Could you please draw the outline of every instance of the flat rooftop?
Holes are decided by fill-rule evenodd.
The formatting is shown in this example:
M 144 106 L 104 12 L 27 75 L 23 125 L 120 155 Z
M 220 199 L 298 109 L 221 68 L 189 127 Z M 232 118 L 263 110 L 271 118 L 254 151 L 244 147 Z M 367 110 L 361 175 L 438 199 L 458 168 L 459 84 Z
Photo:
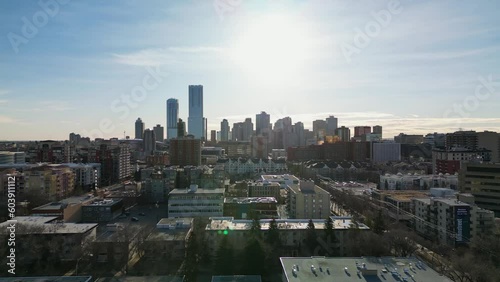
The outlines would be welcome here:
M 308 282 L 311 281 L 334 281 L 338 282 L 363 281 L 373 281 L 396 282 L 406 281 L 419 282 L 429 282 L 433 281 L 446 282 L 452 282 L 447 278 L 439 274 L 422 262 L 415 258 L 406 258 L 384 257 L 380 258 L 370 257 L 349 258 L 331 257 L 314 257 L 304 258 L 295 257 L 291 258 L 280 258 L 283 271 L 285 275 L 284 281 Z
M 54 220 L 58 218 L 56 217 L 30 216 L 24 217 L 16 217 L 12 220 L 17 220 L 17 225 L 24 225 L 30 228 L 33 228 L 33 230 L 27 230 L 31 233 L 42 234 L 73 234 L 84 233 L 89 231 L 97 227 L 97 224 L 91 223 L 92 224 L 70 223 L 56 223 Z M 9 225 L 9 221 L 5 221 L 7 222 L 0 223 L 0 229 L 5 229 Z M 20 228 L 18 231 L 22 232 Z
M 220 230 L 249 230 L 252 225 L 252 220 L 240 219 L 235 219 L 232 217 L 212 217 L 204 230 L 208 231 L 213 230 L 217 231 Z M 306 230 L 310 219 L 275 219 L 279 229 L 285 229 Z M 333 221 L 333 227 L 338 230 L 351 228 L 352 221 L 352 217 L 331 217 Z M 315 229 L 325 229 L 325 219 L 313 219 L 313 224 L 315 225 Z M 260 219 L 261 230 L 268 230 L 272 219 Z M 369 229 L 369 227 L 358 222 L 359 229 Z
M 168 194 L 173 195 L 192 194 L 222 194 L 226 191 L 225 190 L 224 188 L 216 188 L 212 189 L 198 188 L 194 191 L 192 191 L 188 189 L 177 188 L 175 189 L 174 189 Z
M 396 191 L 392 190 L 378 190 L 377 193 L 388 196 L 398 201 L 411 201 L 412 198 L 423 198 L 428 197 L 429 191 L 406 190 L 400 190 Z
M 192 225 L 194 218 L 161 218 L 158 222 L 156 226 L 159 229 L 168 229 L 174 226 L 174 227 L 179 228 L 177 227 L 184 228 L 190 228 Z
M 242 204 L 261 203 L 277 203 L 277 200 L 273 197 L 227 197 L 224 199 L 224 203 L 231 203 Z
M 212 276 L 212 278 L 211 282 L 261 282 L 261 276 L 257 275 L 234 275 L 232 276 Z
M 147 236 L 146 241 L 182 241 L 186 240 L 186 237 L 190 230 L 191 229 L 175 229 L 171 230 L 167 229 L 157 229 Z
M 98 207 L 96 206 L 103 207 L 110 207 L 116 204 L 121 201 L 122 201 L 122 199 L 116 198 L 105 198 L 107 199 L 102 199 L 94 200 L 94 201 L 90 203 L 85 205 L 87 207 Z
M 286 174 L 282 175 L 262 175 L 261 178 L 262 180 L 271 182 L 286 181 L 291 181 L 295 180 L 299 181 L 299 178 L 295 177 L 297 176 Z
M 32 210 L 39 211 L 50 210 L 63 209 L 69 206 L 77 204 L 80 204 L 84 202 L 91 201 L 91 200 L 96 197 L 90 195 L 86 196 L 72 197 L 61 200 L 57 202 L 52 202 L 35 208 Z
M 419 201 L 429 205 L 431 204 L 431 201 L 440 202 L 444 203 L 450 206 L 470 206 L 468 203 L 462 202 L 454 198 L 440 198 L 434 197 L 432 198 L 415 198 L 416 201 Z

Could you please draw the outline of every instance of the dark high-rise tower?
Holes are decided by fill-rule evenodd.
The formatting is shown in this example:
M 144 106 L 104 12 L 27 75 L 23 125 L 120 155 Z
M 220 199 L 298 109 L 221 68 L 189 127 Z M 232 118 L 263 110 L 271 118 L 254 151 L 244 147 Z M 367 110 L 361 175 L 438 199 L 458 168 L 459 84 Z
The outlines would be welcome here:
M 185 122 L 181 119 L 179 119 L 177 125 L 177 137 L 184 137 L 186 134 L 186 127 Z
M 164 136 L 164 128 L 159 124 L 157 124 L 153 129 L 153 130 L 155 134 L 155 141 L 158 142 L 163 142 Z
M 179 107 L 178 100 L 176 99 L 172 98 L 167 100 L 167 118 L 166 122 L 167 126 L 167 139 L 171 139 L 177 137 L 177 133 L 178 111 Z
M 140 119 L 142 118 L 138 118 L 135 123 L 135 139 L 143 139 L 144 127 L 145 126 L 143 121 Z

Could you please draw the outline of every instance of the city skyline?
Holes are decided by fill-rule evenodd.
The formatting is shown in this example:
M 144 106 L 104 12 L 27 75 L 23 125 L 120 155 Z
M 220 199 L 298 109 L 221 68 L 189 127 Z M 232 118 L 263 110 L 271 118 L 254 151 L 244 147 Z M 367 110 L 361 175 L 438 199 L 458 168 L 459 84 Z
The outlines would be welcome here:
M 0 33 L 5 35 L 0 45 L 0 140 L 64 140 L 72 131 L 90 137 L 120 137 L 134 135 L 134 121 L 139 117 L 150 127 L 160 123 L 165 129 L 165 100 L 174 98 L 179 100 L 179 117 L 188 122 L 188 100 L 187 85 L 203 85 L 205 98 L 204 115 L 208 121 L 207 131 L 220 129 L 220 122 L 226 118 L 230 125 L 252 117 L 265 110 L 273 122 L 289 115 L 294 122 L 302 121 L 306 129 L 312 129 L 312 121 L 334 115 L 340 126 L 383 125 L 386 138 L 400 133 L 421 134 L 436 132 L 452 132 L 460 129 L 500 131 L 500 119 L 497 115 L 500 74 L 496 68 L 499 62 L 498 17 L 493 3 L 465 3 L 459 7 L 452 2 L 419 2 L 393 1 L 361 4 L 336 1 L 317 5 L 306 2 L 258 2 L 242 1 L 230 11 L 219 12 L 211 2 L 177 3 L 150 2 L 146 5 L 133 3 L 92 3 L 71 2 L 59 5 L 57 12 L 28 36 L 23 35 L 24 18 L 33 25 L 33 15 L 45 10 L 37 4 L 3 2 L 0 6 Z M 128 102 L 122 98 L 133 93 L 137 96 Z M 366 44 L 356 44 L 356 39 L 367 38 Z M 364 32 L 374 27 L 374 32 Z

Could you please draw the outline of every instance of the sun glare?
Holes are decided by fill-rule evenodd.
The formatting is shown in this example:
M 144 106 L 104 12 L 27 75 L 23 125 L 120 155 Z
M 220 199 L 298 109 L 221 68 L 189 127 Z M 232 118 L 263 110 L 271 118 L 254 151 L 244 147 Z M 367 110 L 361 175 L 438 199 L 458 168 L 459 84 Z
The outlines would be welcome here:
M 255 19 L 251 22 L 246 30 L 241 32 L 231 48 L 231 57 L 248 75 L 262 83 L 281 83 L 292 80 L 298 76 L 308 55 L 307 49 L 309 42 L 305 29 L 297 20 L 290 17 L 279 15 L 275 15 Z

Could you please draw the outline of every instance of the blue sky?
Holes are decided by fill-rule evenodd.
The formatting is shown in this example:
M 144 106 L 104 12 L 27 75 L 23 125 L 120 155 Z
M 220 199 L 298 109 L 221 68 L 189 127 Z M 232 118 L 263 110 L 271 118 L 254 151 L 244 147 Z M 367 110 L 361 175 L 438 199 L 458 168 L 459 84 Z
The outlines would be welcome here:
M 312 120 L 333 115 L 338 117 L 340 126 L 383 125 L 385 138 L 402 132 L 411 133 L 447 132 L 459 129 L 492 130 L 500 131 L 500 69 L 500 28 L 499 5 L 494 1 L 471 1 L 458 3 L 453 1 L 270 1 L 224 0 L 202 1 L 63 1 L 68 3 L 45 0 L 44 3 L 57 3 L 55 12 L 48 16 L 38 1 L 0 1 L 0 140 L 67 139 L 70 132 L 103 137 L 133 135 L 134 121 L 140 116 L 148 128 L 158 124 L 165 125 L 165 101 L 169 98 L 179 98 L 181 119 L 187 120 L 188 84 L 204 84 L 205 115 L 210 129 L 219 129 L 222 118 L 228 118 L 230 123 L 241 121 L 262 111 L 270 113 L 272 122 L 281 117 L 290 116 L 293 122 L 302 121 L 306 128 L 312 128 Z M 117 112 L 116 107 L 126 105 L 121 99 L 144 86 L 144 79 L 150 79 L 145 96 Z M 37 20 L 40 25 L 35 32 L 23 34 L 24 18 L 32 24 Z M 151 80 L 151 69 L 162 72 L 159 80 Z

